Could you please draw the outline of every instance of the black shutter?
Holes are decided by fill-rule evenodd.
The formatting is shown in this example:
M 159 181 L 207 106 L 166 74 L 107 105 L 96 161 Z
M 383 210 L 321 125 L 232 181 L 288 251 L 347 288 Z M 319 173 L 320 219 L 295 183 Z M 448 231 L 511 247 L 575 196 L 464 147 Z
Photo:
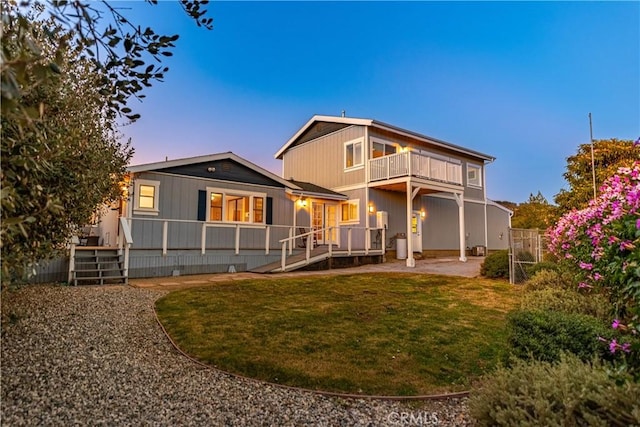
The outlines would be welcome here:
M 207 200 L 206 201 L 207 192 L 204 190 L 199 190 L 198 193 L 198 201 L 197 220 L 200 221 L 206 221 L 206 208 L 207 208 L 206 204 Z
M 271 197 L 267 197 L 266 200 L 266 224 L 270 225 L 273 224 L 273 198 Z

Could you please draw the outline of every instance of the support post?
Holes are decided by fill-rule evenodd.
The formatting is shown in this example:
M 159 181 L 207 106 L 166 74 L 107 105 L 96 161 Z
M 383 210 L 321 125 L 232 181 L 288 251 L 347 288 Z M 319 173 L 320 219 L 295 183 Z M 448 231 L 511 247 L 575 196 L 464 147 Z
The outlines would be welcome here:
M 202 224 L 201 235 L 201 254 L 204 255 L 205 255 L 206 243 L 206 223 L 204 223 Z
M 270 226 L 267 225 L 266 227 L 265 234 L 265 255 L 269 255 L 270 245 Z
M 238 255 L 240 250 L 240 225 L 238 224 L 236 224 L 235 235 L 235 255 Z
M 406 192 L 407 196 L 406 203 L 406 208 L 407 240 L 407 253 L 406 266 L 411 268 L 415 268 L 415 260 L 413 256 L 413 246 L 412 223 L 412 218 L 413 204 L 412 206 L 413 195 L 411 182 L 409 177 L 406 183 Z
M 162 255 L 165 256 L 167 255 L 168 235 L 168 221 L 164 220 L 166 221 L 163 221 L 162 242 Z
M 454 196 L 459 209 L 459 235 L 460 255 L 459 260 L 463 262 L 467 262 L 466 251 L 466 234 L 465 229 L 464 206 L 464 197 L 462 193 L 460 194 L 454 193 Z

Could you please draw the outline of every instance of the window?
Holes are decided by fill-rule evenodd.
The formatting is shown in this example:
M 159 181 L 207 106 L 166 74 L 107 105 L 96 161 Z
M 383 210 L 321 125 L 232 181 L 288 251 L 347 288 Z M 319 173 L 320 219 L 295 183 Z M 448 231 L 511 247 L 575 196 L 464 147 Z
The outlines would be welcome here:
M 481 167 L 477 165 L 467 164 L 467 185 L 477 187 L 482 187 L 482 180 L 481 171 L 482 171 Z
M 158 215 L 159 211 L 158 207 L 159 197 L 159 188 L 160 182 L 148 180 L 139 179 L 135 181 L 134 194 L 134 213 L 144 215 Z
M 376 140 L 372 139 L 372 149 L 371 158 L 376 158 L 390 155 L 396 153 L 398 148 L 396 145 L 385 143 L 380 140 Z
M 354 200 L 346 202 L 341 204 L 341 222 L 359 222 L 359 200 Z
M 218 193 L 213 193 L 213 191 L 210 195 L 210 221 L 222 221 L 222 194 Z
M 344 148 L 345 169 L 349 169 L 363 166 L 363 152 L 362 148 L 363 144 L 362 139 L 346 142 Z
M 265 223 L 265 194 L 255 194 L 248 192 L 236 190 L 227 190 L 212 188 L 208 188 L 207 191 L 209 203 L 209 213 L 207 219 L 209 221 L 238 222 Z

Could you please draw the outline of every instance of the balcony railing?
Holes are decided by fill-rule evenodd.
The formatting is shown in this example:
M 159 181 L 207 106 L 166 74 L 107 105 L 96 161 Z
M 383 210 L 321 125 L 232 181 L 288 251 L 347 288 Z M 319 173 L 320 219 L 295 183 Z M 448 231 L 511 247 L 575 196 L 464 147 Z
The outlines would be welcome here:
M 412 152 L 402 152 L 369 160 L 370 175 L 370 180 L 375 181 L 386 180 L 399 177 L 411 176 L 459 185 L 462 185 L 462 164 Z

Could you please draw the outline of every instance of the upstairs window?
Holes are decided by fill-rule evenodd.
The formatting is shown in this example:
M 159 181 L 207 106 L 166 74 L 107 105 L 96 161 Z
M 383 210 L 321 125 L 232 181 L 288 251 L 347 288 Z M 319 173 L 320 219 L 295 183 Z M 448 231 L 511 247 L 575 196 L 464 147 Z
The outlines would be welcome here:
M 158 207 L 159 205 L 159 188 L 160 182 L 140 179 L 135 181 L 134 196 L 134 213 L 142 215 L 158 215 L 159 211 Z
M 481 177 L 482 168 L 477 165 L 467 164 L 467 185 L 474 187 L 482 187 L 482 175 Z
M 372 140 L 372 147 L 371 158 L 377 158 L 394 154 L 398 151 L 398 146 L 386 143 L 385 143 L 380 140 Z
M 346 142 L 344 148 L 344 161 L 345 159 L 344 168 L 347 169 L 357 168 L 363 166 L 363 143 L 362 139 Z

